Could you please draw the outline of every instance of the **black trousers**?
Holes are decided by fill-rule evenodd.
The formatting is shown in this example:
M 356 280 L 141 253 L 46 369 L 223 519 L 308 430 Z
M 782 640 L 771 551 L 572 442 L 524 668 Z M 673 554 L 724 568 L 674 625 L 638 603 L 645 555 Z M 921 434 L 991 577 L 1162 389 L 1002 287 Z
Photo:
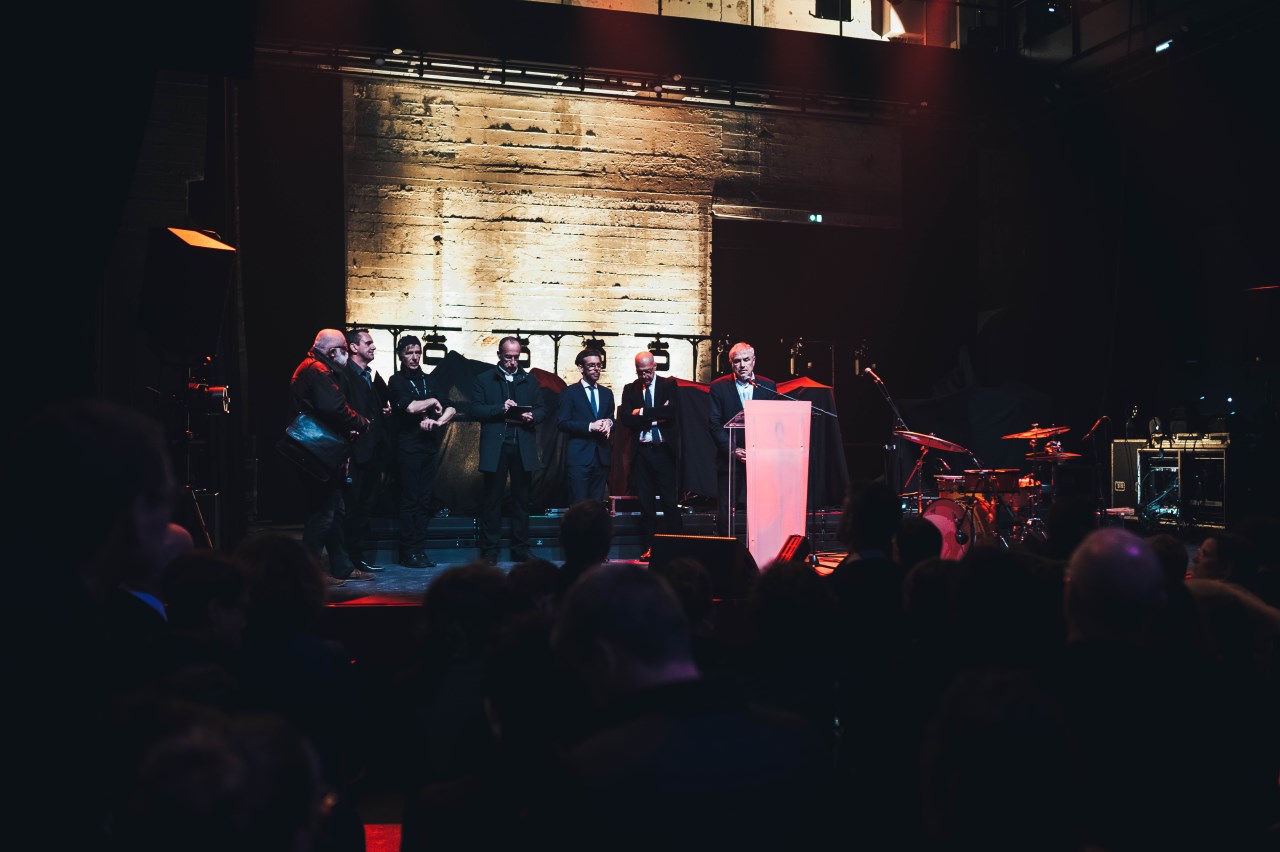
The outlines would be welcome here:
M 345 538 L 344 481 L 344 473 L 339 469 L 328 482 L 320 483 L 300 471 L 297 475 L 303 486 L 306 513 L 301 539 L 319 560 L 326 551 L 329 556 L 329 570 L 332 575 L 344 579 L 351 574 L 354 565 L 348 554 Z
M 402 447 L 399 455 L 400 496 L 399 515 L 401 546 L 401 553 L 405 555 L 427 550 L 429 524 L 432 514 L 432 499 L 434 495 L 434 481 L 437 469 L 438 455 L 436 449 L 406 448 Z
M 631 465 L 631 490 L 640 503 L 640 527 L 642 547 L 647 550 L 651 547 L 653 535 L 659 530 L 665 534 L 680 534 L 683 528 L 681 516 L 678 509 L 678 465 L 674 447 L 668 443 L 636 443 Z M 660 507 L 663 514 L 660 523 L 655 515 Z
M 530 554 L 529 533 L 530 528 L 529 513 L 532 476 L 523 468 L 518 445 L 504 443 L 500 449 L 497 468 L 494 472 L 485 472 L 483 476 L 483 492 L 479 541 L 481 556 L 493 562 L 498 561 L 502 523 L 503 493 L 510 480 L 510 538 L 512 559 L 519 562 L 527 560 Z
M 566 481 L 570 505 L 586 499 L 603 501 L 607 495 L 607 482 L 609 470 L 607 466 L 592 462 L 588 465 L 566 464 Z
M 350 463 L 348 474 L 350 481 L 345 488 L 343 496 L 346 517 L 344 527 L 347 551 L 353 561 L 365 560 L 365 549 L 370 541 L 371 517 L 382 487 L 383 463 L 380 454 L 376 453 L 368 463 Z

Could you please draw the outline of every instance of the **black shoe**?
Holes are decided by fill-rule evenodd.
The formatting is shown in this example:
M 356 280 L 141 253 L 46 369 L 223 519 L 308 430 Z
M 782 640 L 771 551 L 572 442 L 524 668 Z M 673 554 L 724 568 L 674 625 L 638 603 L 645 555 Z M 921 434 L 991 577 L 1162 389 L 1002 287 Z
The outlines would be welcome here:
M 427 568 L 432 568 L 437 567 L 437 563 L 428 556 L 425 551 L 420 551 L 415 554 L 418 561 L 418 567 Z
M 368 572 L 379 572 L 385 569 L 381 566 L 373 565 L 363 560 L 356 560 L 355 563 L 356 568 Z
M 407 552 L 400 558 L 400 564 L 406 567 L 415 568 L 419 568 L 424 567 L 420 560 L 420 554 L 416 552 Z

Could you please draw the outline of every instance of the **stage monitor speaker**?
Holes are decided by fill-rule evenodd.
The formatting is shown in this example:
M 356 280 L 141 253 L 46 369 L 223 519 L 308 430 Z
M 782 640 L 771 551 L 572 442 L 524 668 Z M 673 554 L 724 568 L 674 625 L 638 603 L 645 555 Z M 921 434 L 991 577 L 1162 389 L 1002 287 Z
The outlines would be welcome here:
M 745 598 L 759 574 L 758 566 L 751 555 L 738 539 L 732 537 L 656 534 L 652 541 L 649 566 L 651 570 L 664 571 L 674 559 L 691 558 L 701 563 L 710 574 L 713 597 L 722 600 Z
M 140 321 L 157 355 L 166 362 L 196 367 L 216 353 L 223 320 L 227 312 L 227 300 L 235 250 L 211 232 L 177 228 L 154 228 L 150 232 L 145 277 L 140 298 Z
M 1111 443 L 1111 468 L 1110 507 L 1115 508 L 1137 508 L 1137 486 L 1138 470 L 1137 451 L 1149 442 L 1145 439 L 1116 439 Z

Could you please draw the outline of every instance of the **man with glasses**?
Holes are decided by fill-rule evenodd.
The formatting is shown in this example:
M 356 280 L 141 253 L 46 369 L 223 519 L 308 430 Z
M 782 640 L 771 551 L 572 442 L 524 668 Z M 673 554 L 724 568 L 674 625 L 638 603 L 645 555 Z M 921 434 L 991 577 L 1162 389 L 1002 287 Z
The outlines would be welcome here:
M 310 351 L 294 372 L 290 384 L 290 391 L 298 411 L 307 411 L 338 432 L 355 437 L 369 429 L 369 421 L 349 404 L 351 389 L 345 367 L 349 358 L 345 335 L 337 329 L 322 329 L 317 335 Z M 341 471 L 323 482 L 304 476 L 307 514 L 303 529 L 303 541 L 319 558 L 324 551 L 328 552 L 331 581 L 338 586 L 347 579 L 372 579 L 373 575 L 363 571 L 357 573 L 346 547 L 344 530 L 345 514 L 341 497 L 345 476 Z
M 585 500 L 604 501 L 611 457 L 609 441 L 614 421 L 614 398 L 611 390 L 599 383 L 604 358 L 600 350 L 589 347 L 580 351 L 575 360 L 582 377 L 580 382 L 565 388 L 560 395 L 558 429 L 568 436 L 565 446 L 566 481 L 570 506 Z
M 478 374 L 473 388 L 471 411 L 473 418 L 481 424 L 479 466 L 484 478 L 480 523 L 480 557 L 494 563 L 498 562 L 504 492 L 510 481 L 511 534 L 511 557 L 517 562 L 527 561 L 531 556 L 529 537 L 529 506 L 532 487 L 532 472 L 543 467 L 536 439 L 536 426 L 545 419 L 538 382 L 518 364 L 523 346 L 518 338 L 509 335 L 499 341 L 497 367 Z

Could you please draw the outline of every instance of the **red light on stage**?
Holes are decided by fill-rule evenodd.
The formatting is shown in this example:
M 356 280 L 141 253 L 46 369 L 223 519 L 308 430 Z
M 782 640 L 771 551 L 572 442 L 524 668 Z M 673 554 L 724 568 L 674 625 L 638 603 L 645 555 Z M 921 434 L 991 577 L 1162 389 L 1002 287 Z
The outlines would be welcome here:
M 221 241 L 211 232 L 170 227 L 166 229 L 187 244 L 197 248 L 205 248 L 235 252 L 235 248 Z

